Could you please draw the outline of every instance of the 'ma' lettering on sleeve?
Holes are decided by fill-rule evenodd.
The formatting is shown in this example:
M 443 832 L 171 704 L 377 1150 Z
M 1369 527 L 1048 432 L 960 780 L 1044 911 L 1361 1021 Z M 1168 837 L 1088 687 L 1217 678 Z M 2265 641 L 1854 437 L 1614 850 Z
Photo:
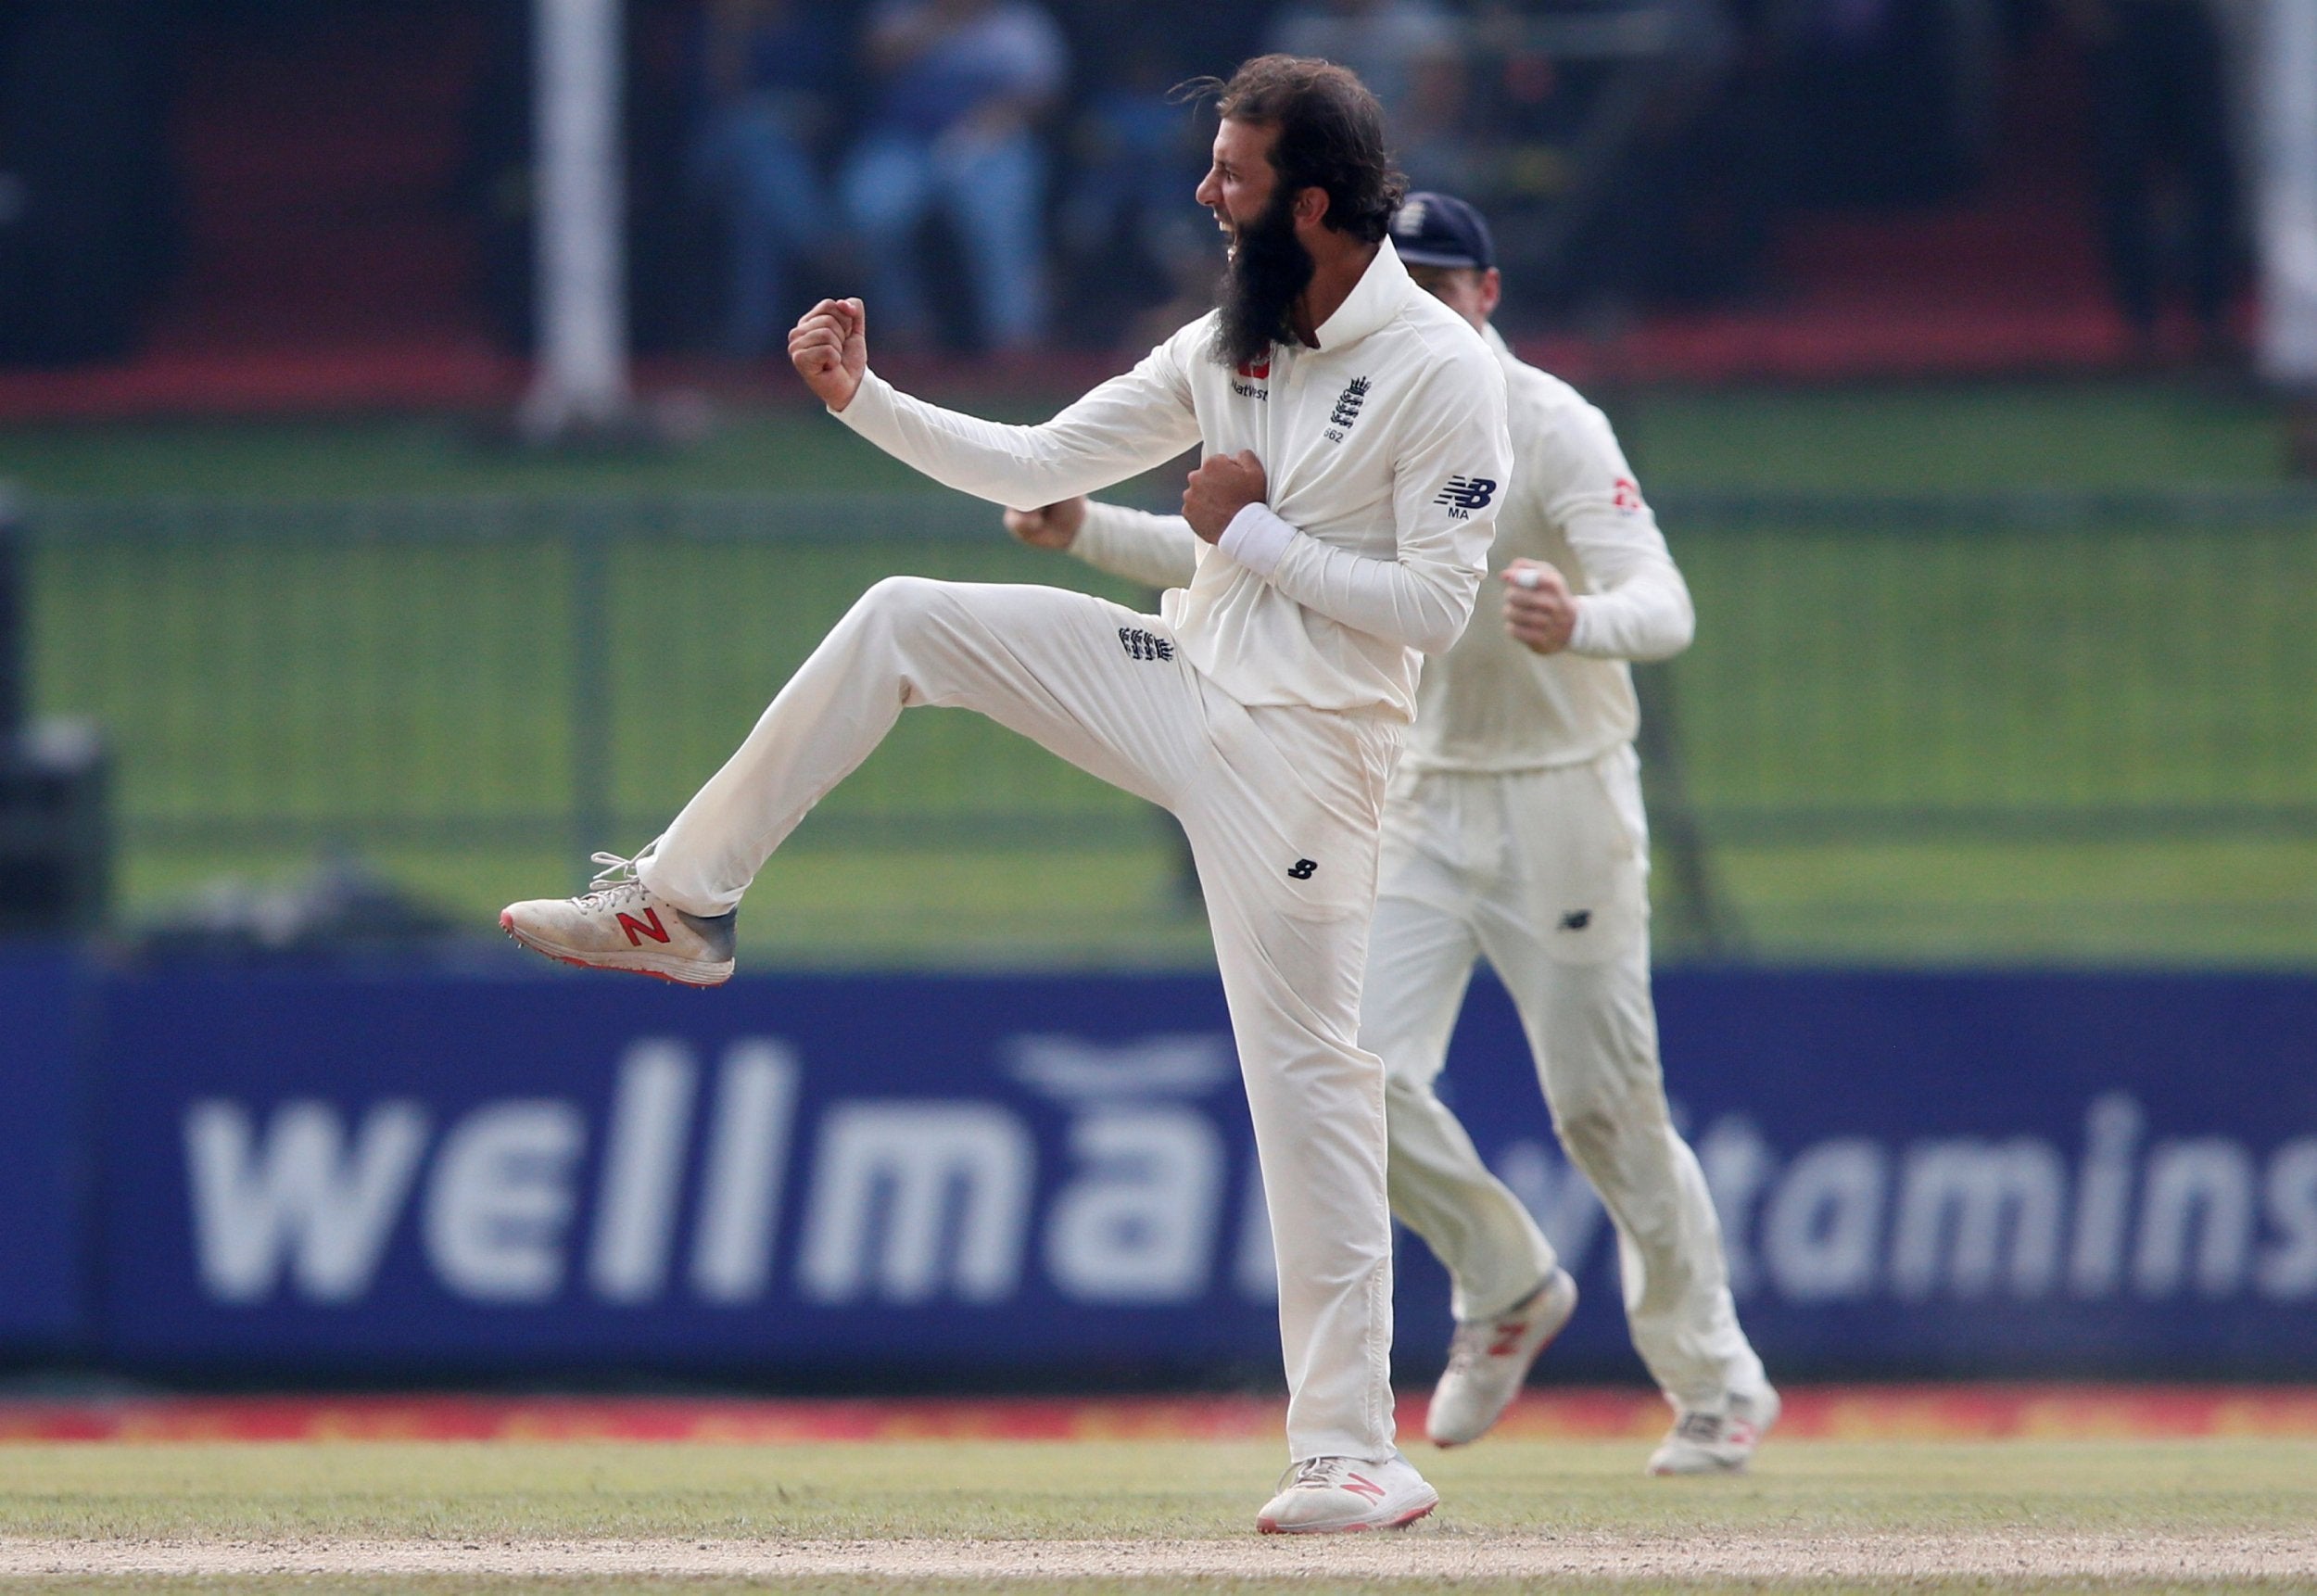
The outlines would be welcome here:
M 1500 484 L 1490 477 L 1457 474 L 1450 476 L 1439 494 L 1432 500 L 1435 504 L 1446 506 L 1451 518 L 1464 519 L 1491 502 Z

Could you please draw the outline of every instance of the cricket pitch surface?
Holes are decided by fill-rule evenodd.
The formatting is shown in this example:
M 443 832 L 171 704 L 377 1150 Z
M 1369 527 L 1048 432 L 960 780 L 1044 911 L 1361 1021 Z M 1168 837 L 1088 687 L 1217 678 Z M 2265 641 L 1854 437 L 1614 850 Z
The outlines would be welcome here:
M 1830 1387 L 1789 1393 L 1788 1418 L 1746 1476 L 1661 1481 L 1640 1472 L 1665 1411 L 1635 1392 L 1535 1392 L 1480 1446 L 1409 1453 L 1442 1492 L 1439 1514 L 1408 1531 L 1317 1539 L 1257 1536 L 1251 1519 L 1284 1463 L 1277 1403 L 1255 1399 L 804 1403 L 468 1398 L 164 1399 L 87 1404 L 0 1404 L 0 1590 L 45 1591 L 602 1592 L 1158 1591 L 1190 1588 L 1234 1592 L 1587 1590 L 1686 1591 L 2317 1590 L 2317 1393 L 2293 1388 Z M 1402 1412 L 1405 1433 L 1420 1434 L 1420 1404 Z
M 1941 1535 L 1835 1533 L 1808 1535 L 1485 1534 L 1441 1527 L 1386 1536 L 1224 1539 L 1019 1539 L 895 1538 L 880 1540 L 568 1540 L 433 1541 L 310 1537 L 272 1541 L 0 1541 L 0 1577 L 437 1578 L 791 1581 L 808 1579 L 1037 1581 L 1343 1579 L 1455 1586 L 1475 1581 L 1865 1582 L 1918 1585 L 1927 1580 L 2125 1581 L 2167 1586 L 2317 1578 L 2317 1533 L 2231 1536 L 2062 1535 L 2007 1529 Z

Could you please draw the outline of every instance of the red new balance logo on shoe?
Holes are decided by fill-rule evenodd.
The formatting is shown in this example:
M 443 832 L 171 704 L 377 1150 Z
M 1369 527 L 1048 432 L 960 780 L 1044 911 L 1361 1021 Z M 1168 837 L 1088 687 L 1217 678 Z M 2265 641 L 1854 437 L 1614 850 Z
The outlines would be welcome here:
M 1348 1474 L 1346 1479 L 1343 1488 L 1372 1501 L 1380 1501 L 1386 1493 L 1385 1488 L 1364 1476 L 1355 1474 Z
M 632 946 L 640 946 L 642 938 L 647 936 L 662 944 L 671 943 L 670 935 L 662 923 L 655 909 L 647 909 L 644 921 L 639 921 L 623 911 L 615 917 Z
M 1514 1322 L 1502 1325 L 1498 1338 L 1488 1349 L 1488 1356 L 1509 1356 L 1519 1350 L 1519 1344 L 1526 1327 L 1526 1322 Z

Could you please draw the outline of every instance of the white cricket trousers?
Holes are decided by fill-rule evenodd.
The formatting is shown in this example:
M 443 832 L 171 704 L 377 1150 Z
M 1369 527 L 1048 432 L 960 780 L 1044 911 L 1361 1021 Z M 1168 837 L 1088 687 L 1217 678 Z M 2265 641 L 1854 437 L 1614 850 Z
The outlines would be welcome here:
M 1476 956 L 1488 957 L 1519 1011 L 1557 1134 L 1571 1160 L 1592 1183 L 1615 1227 L 1625 1302 L 1633 1344 L 1665 1393 L 1682 1407 L 1720 1411 L 1727 1392 L 1758 1389 L 1765 1374 L 1737 1321 L 1716 1215 L 1696 1159 L 1669 1121 L 1650 989 L 1646 830 L 1635 754 L 1627 744 L 1589 764 L 1506 774 L 1402 773 L 1387 798 L 1381 883 L 1367 973 L 1361 1041 L 1386 1063 L 1391 1207 L 1450 1269 L 1459 1320 L 1490 1318 L 1531 1293 L 1558 1263 L 1553 1249 L 1520 1200 L 1485 1167 L 1464 1128 L 1434 1091 Z
M 1400 735 L 1390 722 L 1294 707 L 1246 707 L 1184 662 L 1166 623 L 1088 595 L 1031 586 L 968 585 L 897 576 L 872 587 L 799 669 L 730 760 L 690 803 L 639 867 L 652 893 L 697 915 L 731 909 L 765 862 L 817 801 L 872 752 L 907 706 L 975 709 L 1103 779 L 1174 811 L 1194 849 L 1251 1110 L 1277 1262 L 1291 1456 L 1385 1460 L 1395 1451 L 1389 1374 L 1392 1277 L 1382 1065 L 1357 1045 L 1361 980 L 1373 906 L 1382 802 Z

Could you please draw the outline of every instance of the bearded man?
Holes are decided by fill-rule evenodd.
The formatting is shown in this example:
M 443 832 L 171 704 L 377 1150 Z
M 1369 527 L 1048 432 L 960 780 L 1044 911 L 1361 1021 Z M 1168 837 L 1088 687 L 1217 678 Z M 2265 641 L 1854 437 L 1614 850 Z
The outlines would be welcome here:
M 738 753 L 635 859 L 610 856 L 592 893 L 511 905 L 500 922 L 520 942 L 564 961 L 715 985 L 733 969 L 733 914 L 750 881 L 812 805 L 873 750 L 906 706 L 975 708 L 1100 778 L 1174 811 L 1193 845 L 1247 1092 L 1277 1257 L 1291 1466 L 1257 1522 L 1268 1533 L 1405 1526 L 1433 1510 L 1437 1496 L 1396 1449 L 1389 1374 L 1392 1260 L 1386 1187 L 1385 1069 L 1357 1040 L 1385 792 L 1414 707 L 1420 658 L 1455 644 L 1473 611 L 1509 468 L 1505 378 L 1474 328 L 1412 283 L 1386 234 L 1405 185 L 1386 155 L 1380 108 L 1353 74 L 1323 61 L 1274 56 L 1254 59 L 1220 85 L 1212 167 L 1196 190 L 1232 247 L 1222 305 L 1043 424 L 1000 426 L 903 396 L 868 370 L 865 306 L 824 300 L 791 334 L 791 362 L 842 424 L 940 482 L 1008 507 L 1041 507 L 1130 477 L 1200 443 L 1182 512 L 1197 541 L 1196 574 L 1151 617 L 1069 590 L 889 578 L 870 589 L 780 691 Z
M 1647 828 L 1633 741 L 1640 716 L 1627 661 L 1668 658 L 1690 645 L 1695 621 L 1688 589 L 1605 416 L 1564 382 L 1516 359 L 1490 323 L 1502 292 L 1490 230 L 1478 209 L 1452 195 L 1410 195 L 1391 234 L 1414 280 L 1480 330 L 1506 372 L 1518 478 L 1497 526 L 1504 626 L 1477 623 L 1424 674 L 1418 719 L 1386 808 L 1382 876 L 1363 993 L 1362 1044 L 1385 1059 L 1392 1205 L 1450 1270 L 1458 1326 L 1426 1418 L 1429 1436 L 1442 1447 L 1476 1441 L 1495 1425 L 1576 1306 L 1576 1286 L 1534 1219 L 1481 1159 L 1466 1130 L 1435 1089 L 1475 959 L 1492 962 L 1519 1011 L 1564 1148 L 1602 1198 L 1618 1235 L 1619 1271 L 1633 1342 L 1675 1411 L 1674 1426 L 1648 1461 L 1652 1474 L 1678 1475 L 1742 1471 L 1779 1416 L 1779 1400 L 1737 1320 L 1718 1223 L 1698 1161 L 1673 1124 L 1660 1063 L 1650 974 Z M 1164 589 L 1188 577 L 1196 540 L 1181 520 L 1078 500 L 1004 517 L 1018 538 Z

